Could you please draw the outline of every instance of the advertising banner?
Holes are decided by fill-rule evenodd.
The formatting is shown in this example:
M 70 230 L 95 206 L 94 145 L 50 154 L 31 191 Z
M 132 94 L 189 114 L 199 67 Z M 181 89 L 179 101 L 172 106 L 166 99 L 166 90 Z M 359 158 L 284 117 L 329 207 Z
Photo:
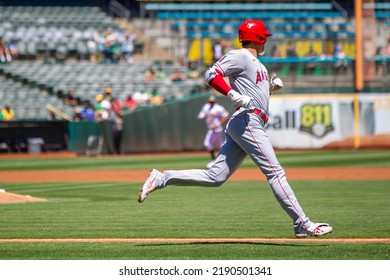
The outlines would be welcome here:
M 304 149 L 321 148 L 332 143 L 345 140 L 351 140 L 355 143 L 359 143 L 359 139 L 363 136 L 373 136 L 377 135 L 390 134 L 390 98 L 388 95 L 374 94 L 363 94 L 355 95 L 351 94 L 339 95 L 328 95 L 304 95 L 272 96 L 270 104 L 270 121 L 266 128 L 267 132 L 274 147 L 280 149 Z

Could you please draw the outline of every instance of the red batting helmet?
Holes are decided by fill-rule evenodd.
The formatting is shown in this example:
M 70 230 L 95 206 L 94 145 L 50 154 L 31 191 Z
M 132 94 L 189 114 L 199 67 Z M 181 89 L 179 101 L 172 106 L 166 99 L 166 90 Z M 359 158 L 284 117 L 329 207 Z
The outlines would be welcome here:
M 261 44 L 264 44 L 266 41 L 268 36 L 272 36 L 272 34 L 268 32 L 266 26 L 262 21 L 258 20 L 248 20 L 244 22 L 243 22 L 238 29 L 239 40 L 240 42 L 249 41 Z

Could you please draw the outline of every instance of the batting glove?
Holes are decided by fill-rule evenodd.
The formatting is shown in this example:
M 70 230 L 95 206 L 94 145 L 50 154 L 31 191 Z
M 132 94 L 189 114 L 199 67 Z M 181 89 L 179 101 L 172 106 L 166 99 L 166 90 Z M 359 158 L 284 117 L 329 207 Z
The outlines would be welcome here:
M 240 107 L 249 108 L 252 100 L 252 98 L 248 96 L 240 94 L 234 90 L 230 90 L 227 96 L 235 103 Z
M 270 80 L 270 91 L 272 95 L 275 91 L 282 89 L 280 88 L 283 88 L 283 83 L 281 79 L 276 76 L 276 74 L 273 74 Z

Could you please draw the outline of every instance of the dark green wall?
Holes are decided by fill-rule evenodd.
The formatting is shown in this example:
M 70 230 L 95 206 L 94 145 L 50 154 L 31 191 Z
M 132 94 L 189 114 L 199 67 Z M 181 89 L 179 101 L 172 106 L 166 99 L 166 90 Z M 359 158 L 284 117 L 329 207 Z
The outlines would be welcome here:
M 183 151 L 193 151 L 204 150 L 203 143 L 204 137 L 207 130 L 205 124 L 204 120 L 198 120 L 197 116 L 202 107 L 207 101 L 209 95 L 203 95 L 161 105 L 157 107 L 139 110 L 129 114 L 124 117 L 124 127 L 121 147 L 123 153 L 150 152 Z M 216 100 L 228 110 L 232 113 L 233 107 L 231 101 L 221 95 Z
M 150 107 L 137 110 L 124 116 L 124 128 L 122 134 L 121 149 L 121 153 L 162 152 L 185 151 L 199 151 L 204 150 L 203 143 L 204 137 L 207 130 L 204 120 L 198 120 L 197 116 L 202 107 L 208 100 L 208 95 L 201 95 L 182 100 L 168 103 L 155 107 Z M 81 154 L 85 154 L 88 136 L 93 135 L 103 135 L 104 141 L 102 152 L 104 154 L 110 154 L 114 153 L 110 122 L 73 122 L 69 123 L 69 150 Z M 217 102 L 224 106 L 229 112 L 233 113 L 233 103 L 225 97 L 221 96 L 217 96 Z

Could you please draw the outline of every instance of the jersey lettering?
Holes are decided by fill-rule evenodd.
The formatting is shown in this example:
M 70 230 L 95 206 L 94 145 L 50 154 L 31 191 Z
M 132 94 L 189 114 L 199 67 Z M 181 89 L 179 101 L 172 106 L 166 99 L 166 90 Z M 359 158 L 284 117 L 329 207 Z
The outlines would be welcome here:
M 269 78 L 268 73 L 264 71 L 257 71 L 256 76 L 256 84 L 259 84 L 257 83 L 264 81 L 262 80 L 267 80 L 268 82 Z

